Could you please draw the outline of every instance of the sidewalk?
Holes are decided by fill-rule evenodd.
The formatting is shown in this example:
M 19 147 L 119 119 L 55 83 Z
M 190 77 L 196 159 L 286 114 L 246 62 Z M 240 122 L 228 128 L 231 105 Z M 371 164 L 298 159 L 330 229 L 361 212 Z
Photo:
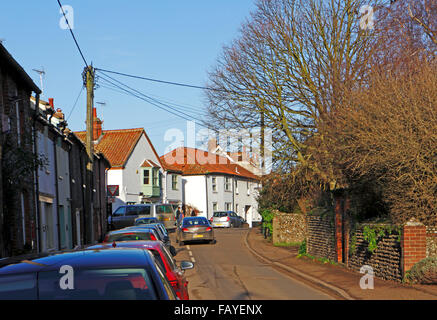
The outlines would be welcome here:
M 359 282 L 363 274 L 348 269 L 341 265 L 322 264 L 305 257 L 297 258 L 298 251 L 298 247 L 276 247 L 270 242 L 264 239 L 259 228 L 253 228 L 248 231 L 247 237 L 244 240 L 248 247 L 256 256 L 260 256 L 265 262 L 290 273 L 297 279 L 300 279 L 327 292 L 329 292 L 340 299 L 350 300 L 354 299 L 361 300 L 437 300 L 437 285 L 428 286 L 422 285 L 411 286 L 396 282 L 383 280 L 375 277 L 374 282 L 374 289 L 370 289 L 364 290 L 360 288 Z

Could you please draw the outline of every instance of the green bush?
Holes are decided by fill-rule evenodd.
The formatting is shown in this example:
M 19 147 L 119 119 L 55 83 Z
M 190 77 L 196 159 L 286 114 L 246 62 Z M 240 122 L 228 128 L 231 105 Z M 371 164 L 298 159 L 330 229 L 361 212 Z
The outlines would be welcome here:
M 437 284 L 437 257 L 429 257 L 422 260 L 413 266 L 406 276 L 406 282 L 420 284 Z
M 304 242 L 303 240 L 299 248 L 298 254 L 305 254 L 307 253 L 306 240 L 305 238 Z

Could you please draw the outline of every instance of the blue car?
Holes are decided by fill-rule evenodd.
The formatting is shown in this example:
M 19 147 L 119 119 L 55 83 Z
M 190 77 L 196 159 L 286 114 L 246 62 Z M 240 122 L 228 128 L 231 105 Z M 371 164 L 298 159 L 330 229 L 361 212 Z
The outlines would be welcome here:
M 147 250 L 127 248 L 109 248 L 107 249 L 71 251 L 31 257 L 16 257 L 0 260 L 0 300 L 117 300 L 174 300 L 178 299 L 163 271 L 151 253 Z

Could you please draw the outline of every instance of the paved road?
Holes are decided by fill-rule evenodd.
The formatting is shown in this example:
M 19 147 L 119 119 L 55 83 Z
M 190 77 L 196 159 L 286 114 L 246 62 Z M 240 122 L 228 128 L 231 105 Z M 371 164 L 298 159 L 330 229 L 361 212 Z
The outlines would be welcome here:
M 195 269 L 185 271 L 189 283 L 190 299 L 195 300 L 287 300 L 309 300 L 332 299 L 331 297 L 298 281 L 260 261 L 250 253 L 244 243 L 244 239 L 248 229 L 215 229 L 217 244 L 189 244 L 182 247 L 175 243 L 173 233 L 172 241 L 178 251 L 177 261 L 190 260 L 195 262 Z

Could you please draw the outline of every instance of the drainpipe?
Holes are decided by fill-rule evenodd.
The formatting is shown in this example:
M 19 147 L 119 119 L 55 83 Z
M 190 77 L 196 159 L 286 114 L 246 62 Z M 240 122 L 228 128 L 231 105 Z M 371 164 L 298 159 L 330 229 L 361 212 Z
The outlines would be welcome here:
M 56 208 L 57 226 L 57 230 L 58 230 L 57 234 L 58 246 L 58 250 L 61 250 L 60 222 L 59 207 L 59 194 L 58 173 L 58 169 L 57 148 L 57 143 L 58 137 L 56 137 L 54 141 L 54 152 L 55 172 L 55 178 L 56 198 Z
M 206 218 L 209 220 L 210 217 L 208 215 L 208 207 L 209 203 L 208 196 L 208 177 L 209 176 L 205 175 L 205 179 L 206 193 Z
M 34 221 L 35 221 L 36 244 L 36 251 L 40 253 L 40 237 L 39 222 L 40 212 L 39 189 L 39 177 L 38 173 L 39 167 L 35 167 L 35 209 L 36 207 L 35 213 L 35 217 Z M 35 157 L 38 157 L 38 147 L 37 130 L 36 126 L 37 120 L 39 116 L 39 107 L 40 95 L 36 93 L 35 104 L 35 112 L 33 122 L 33 129 L 34 147 L 34 151 Z

